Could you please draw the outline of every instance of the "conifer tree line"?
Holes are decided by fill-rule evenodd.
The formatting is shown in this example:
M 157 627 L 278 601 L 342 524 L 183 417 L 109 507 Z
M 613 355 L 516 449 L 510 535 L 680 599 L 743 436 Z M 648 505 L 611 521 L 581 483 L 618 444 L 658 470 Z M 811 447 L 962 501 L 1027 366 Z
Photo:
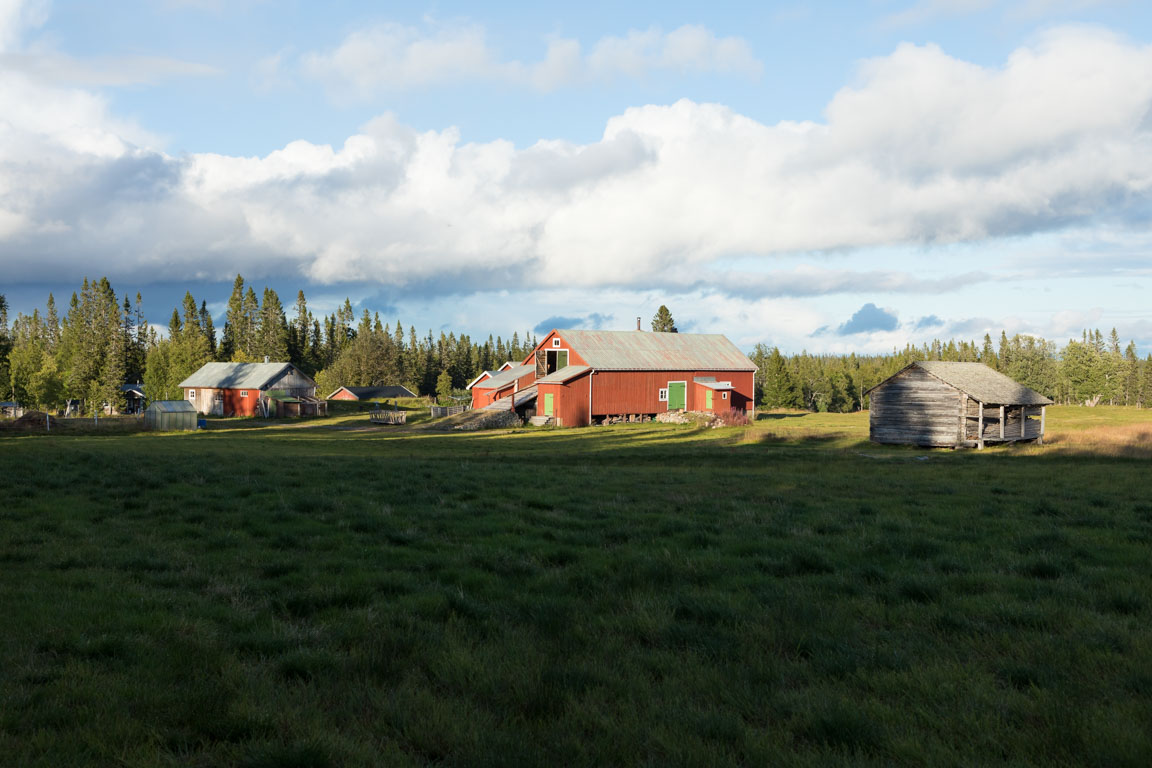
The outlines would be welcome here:
M 526 357 L 537 343 L 529 333 L 474 342 L 467 334 L 418 332 L 363 310 L 358 318 L 349 300 L 329 315 L 313 315 L 301 290 L 287 312 L 275 290 L 266 288 L 259 294 L 238 275 L 227 304 L 223 329 L 216 329 L 206 301 L 186 292 L 180 307 L 174 308 L 165 334 L 150 326 L 144 318 L 141 295 L 118 297 L 107 279 L 85 280 L 62 312 L 50 293 L 45 307 L 10 321 L 7 300 L 0 294 L 0 400 L 14 400 L 30 407 L 56 409 L 71 401 L 90 413 L 108 403 L 119 410 L 124 406 L 122 384 L 142 382 L 148 399 L 180 399 L 179 383 L 208 361 L 289 361 L 316 378 L 321 397 L 342 386 L 401 384 L 422 395 L 457 393 L 480 372 Z M 1115 329 L 1106 337 L 1098 330 L 1086 331 L 1060 348 L 1055 342 L 1031 336 L 1001 334 L 998 342 L 938 341 L 878 355 L 787 355 L 759 343 L 750 357 L 756 366 L 756 402 L 760 407 L 786 407 L 846 413 L 868 407 L 864 392 L 914 360 L 980 361 L 1060 403 L 1098 403 L 1152 407 L 1152 354 L 1141 359 L 1133 341 L 1123 345 Z M 669 331 L 675 327 L 668 312 Z
M 867 408 L 866 391 L 916 360 L 981 362 L 1061 404 L 1105 404 L 1152 407 L 1152 354 L 1140 360 L 1134 341 L 1123 346 L 1114 328 L 1106 339 L 1099 330 L 1083 331 L 1080 339 L 1070 339 L 1062 349 L 1054 342 L 1033 336 L 1001 334 L 997 344 L 986 334 L 982 342 L 937 340 L 919 347 L 911 345 L 884 355 L 813 355 L 806 352 L 785 357 L 779 350 L 758 343 L 749 359 L 756 365 L 756 402 L 763 407 L 799 408 L 814 411 L 848 412 Z
M 223 329 L 217 330 L 207 303 L 186 292 L 181 306 L 174 308 L 165 335 L 145 321 L 141 296 L 118 298 L 107 278 L 84 282 L 80 291 L 73 294 L 64 317 L 60 317 L 51 293 L 44 309 L 18 315 L 9 325 L 7 300 L 0 294 L 0 400 L 14 400 L 32 408 L 58 409 L 70 403 L 91 414 L 106 404 L 123 411 L 123 384 L 141 382 L 149 400 L 182 398 L 179 383 L 207 362 L 291 362 L 316 379 L 320 397 L 342 386 L 368 386 L 400 383 L 421 395 L 461 389 L 479 373 L 526 357 L 537 343 L 529 333 L 475 342 L 468 335 L 451 333 L 417 335 L 415 327 L 383 323 L 379 315 L 364 310 L 358 319 L 348 299 L 332 314 L 316 316 L 309 308 L 303 291 L 299 291 L 289 317 L 276 291 L 265 287 L 260 295 L 238 275 L 227 305 Z

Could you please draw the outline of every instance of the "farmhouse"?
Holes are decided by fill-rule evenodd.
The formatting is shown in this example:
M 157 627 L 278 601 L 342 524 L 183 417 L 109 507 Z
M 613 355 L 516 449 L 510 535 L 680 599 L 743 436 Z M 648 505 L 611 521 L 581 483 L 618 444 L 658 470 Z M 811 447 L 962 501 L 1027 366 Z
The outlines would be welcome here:
M 870 440 L 880 443 L 946 447 L 971 446 L 983 448 L 985 443 L 1034 440 L 1042 444 L 1046 409 L 1051 400 L 980 363 L 917 361 L 865 392 L 871 398 L 869 410 Z
M 319 415 L 327 412 L 327 402 L 316 399 L 316 383 L 291 363 L 279 362 L 259 363 L 207 363 L 180 384 L 184 392 L 184 399 L 192 404 L 199 413 L 221 416 L 272 416 Z
M 545 336 L 524 364 L 533 366 L 537 391 L 537 414 L 564 426 L 582 426 L 610 416 L 652 416 L 665 411 L 752 411 L 755 365 L 723 335 L 616 331 L 554 330 Z
M 418 396 L 402 385 L 388 385 L 386 386 L 362 387 L 354 387 L 342 386 L 328 396 L 327 400 L 361 401 L 406 398 L 414 398 Z

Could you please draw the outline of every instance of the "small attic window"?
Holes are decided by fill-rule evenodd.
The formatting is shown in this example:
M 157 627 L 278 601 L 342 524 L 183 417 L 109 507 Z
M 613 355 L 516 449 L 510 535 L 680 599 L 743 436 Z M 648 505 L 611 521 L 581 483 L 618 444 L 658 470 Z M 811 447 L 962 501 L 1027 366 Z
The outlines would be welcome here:
M 557 337 L 558 338 L 553 338 L 552 342 L 552 346 L 555 347 L 560 347 L 561 345 L 561 339 Z
M 194 389 L 189 389 L 188 392 L 188 399 L 191 400 L 195 400 L 196 398 L 196 390 Z

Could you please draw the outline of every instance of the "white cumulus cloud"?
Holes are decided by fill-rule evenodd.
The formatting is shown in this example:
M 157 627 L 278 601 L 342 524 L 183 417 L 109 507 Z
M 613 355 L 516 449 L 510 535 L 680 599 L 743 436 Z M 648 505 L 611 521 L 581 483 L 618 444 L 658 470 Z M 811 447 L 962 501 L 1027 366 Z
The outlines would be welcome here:
M 335 147 L 298 141 L 263 157 L 163 154 L 143 131 L 110 115 L 103 101 L 82 90 L 45 86 L 11 71 L 0 75 L 0 259 L 10 280 L 41 280 L 94 262 L 111 277 L 160 270 L 169 279 L 304 275 L 317 282 L 368 281 L 430 293 L 462 290 L 666 285 L 750 295 L 747 280 L 723 267 L 727 259 L 771 261 L 775 255 L 919 243 L 972 242 L 1046 231 L 1144 229 L 1152 179 L 1152 50 L 1098 30 L 1067 27 L 1015 52 L 998 68 L 981 67 L 950 56 L 938 47 L 908 45 L 862 64 L 855 82 L 831 97 L 822 122 L 764 124 L 721 105 L 690 102 L 636 107 L 608 120 L 601 139 L 586 144 L 548 140 L 520 150 L 508 141 L 469 143 L 454 129 L 417 131 L 384 114 Z M 771 296 L 849 291 L 852 276 L 782 274 L 787 290 L 764 288 Z M 939 281 L 904 279 L 868 264 L 858 279 L 883 290 L 944 290 Z M 983 281 L 978 268 L 961 265 L 957 280 Z M 693 60 L 695 46 L 686 42 L 668 61 Z
M 599 39 L 586 54 L 578 40 L 560 37 L 550 41 L 543 59 L 532 63 L 506 59 L 488 42 L 486 30 L 478 25 L 448 23 L 423 29 L 388 22 L 352 32 L 333 50 L 308 52 L 299 57 L 299 71 L 308 78 L 320 81 L 340 99 L 369 99 L 379 93 L 481 80 L 536 87 L 546 91 L 569 85 L 643 77 L 654 71 L 699 72 L 729 72 L 757 76 L 762 68 L 746 42 L 740 37 L 721 37 L 699 25 L 685 25 L 666 33 L 657 27 Z

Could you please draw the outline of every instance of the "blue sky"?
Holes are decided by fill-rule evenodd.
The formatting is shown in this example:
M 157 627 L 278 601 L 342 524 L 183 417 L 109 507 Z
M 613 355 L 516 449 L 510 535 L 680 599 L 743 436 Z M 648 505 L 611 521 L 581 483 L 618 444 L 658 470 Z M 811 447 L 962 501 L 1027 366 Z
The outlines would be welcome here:
M 852 2 L 585 4 L 417 4 L 162 0 L 109 4 L 0 0 L 0 289 L 19 312 L 41 305 L 50 289 L 61 300 L 86 276 L 107 275 L 120 292 L 143 292 L 149 317 L 162 324 L 186 287 L 221 311 L 235 273 L 278 290 L 287 305 L 302 287 L 315 311 L 329 311 L 344 298 L 423 330 L 445 327 L 483 337 L 542 326 L 555 318 L 592 327 L 629 328 L 667 303 L 682 329 L 725 333 L 746 349 L 759 340 L 790 351 L 873 352 L 940 337 L 1023 332 L 1064 340 L 1086 326 L 1112 328 L 1152 352 L 1148 218 L 1152 172 L 1152 14 L 1147 3 L 1100 0 L 863 0 Z

